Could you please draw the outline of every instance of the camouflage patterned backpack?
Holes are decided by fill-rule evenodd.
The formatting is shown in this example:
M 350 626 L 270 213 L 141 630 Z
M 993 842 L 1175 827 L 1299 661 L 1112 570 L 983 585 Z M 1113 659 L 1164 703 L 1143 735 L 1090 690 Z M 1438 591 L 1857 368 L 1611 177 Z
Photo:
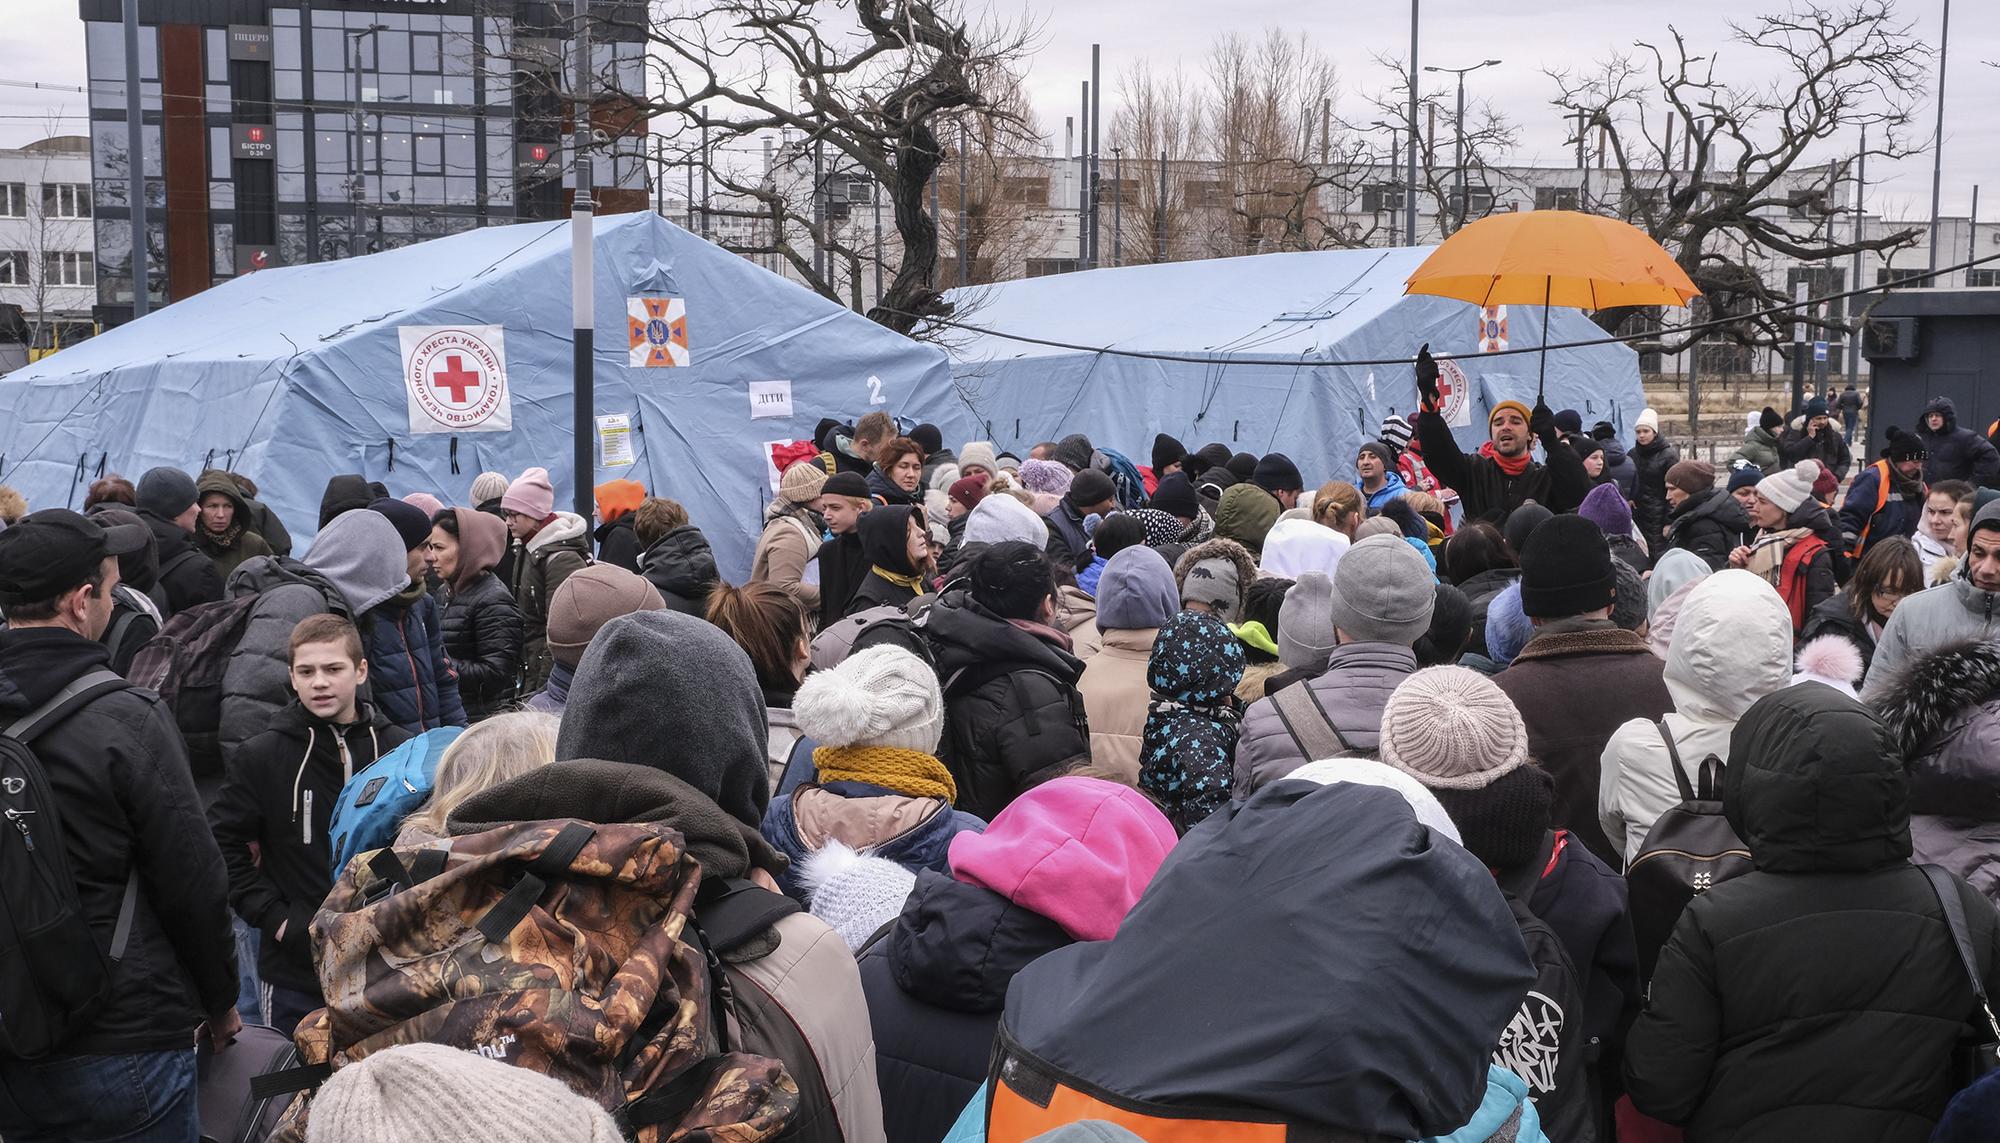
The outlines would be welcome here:
M 799 1103 L 798 1086 L 777 1060 L 728 1049 L 713 990 L 714 961 L 689 920 L 702 877 L 678 832 L 662 824 L 589 825 L 565 819 L 511 824 L 433 846 L 381 850 L 344 870 L 311 927 L 327 1007 L 303 1021 L 295 1036 L 305 1067 L 259 1080 L 252 1094 L 314 1087 L 335 1069 L 392 1046 L 415 1042 L 442 1043 L 549 1075 L 611 1110 L 632 1138 L 647 1143 L 693 1133 L 749 1143 L 773 1138 L 788 1126 Z M 310 1096 L 294 1101 L 273 1140 L 303 1140 Z

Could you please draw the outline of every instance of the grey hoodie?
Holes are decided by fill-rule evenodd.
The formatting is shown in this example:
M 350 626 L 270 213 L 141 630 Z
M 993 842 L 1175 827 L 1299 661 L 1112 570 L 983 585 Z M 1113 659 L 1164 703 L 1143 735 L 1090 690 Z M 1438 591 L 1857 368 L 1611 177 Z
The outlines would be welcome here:
M 1991 640 L 2000 636 L 2000 592 L 1981 591 L 1968 579 L 1968 566 L 1963 560 L 1951 581 L 1906 598 L 1896 607 L 1878 642 L 1864 685 L 1864 698 L 1871 703 L 1879 700 L 1890 680 L 1908 664 L 1959 643 Z M 1994 501 L 1976 513 L 1969 531 L 2000 530 L 2000 501 Z

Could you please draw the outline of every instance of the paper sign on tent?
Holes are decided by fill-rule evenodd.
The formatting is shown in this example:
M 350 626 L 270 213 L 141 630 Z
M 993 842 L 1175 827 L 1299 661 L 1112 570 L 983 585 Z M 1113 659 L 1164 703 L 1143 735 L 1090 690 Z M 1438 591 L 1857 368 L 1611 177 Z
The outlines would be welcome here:
M 462 326 L 398 326 L 410 432 L 417 433 L 501 432 L 511 430 L 511 396 L 507 382 L 504 347 L 504 327 L 497 325 Z
M 789 418 L 793 415 L 792 386 L 790 380 L 749 381 L 748 388 L 752 419 Z
M 633 297 L 628 299 L 629 368 L 683 367 L 691 364 L 685 299 Z

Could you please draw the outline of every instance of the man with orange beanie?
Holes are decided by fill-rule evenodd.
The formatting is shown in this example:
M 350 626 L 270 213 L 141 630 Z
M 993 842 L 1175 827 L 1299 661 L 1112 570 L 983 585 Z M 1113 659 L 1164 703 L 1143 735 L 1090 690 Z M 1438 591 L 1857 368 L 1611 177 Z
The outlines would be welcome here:
M 1473 454 L 1462 453 L 1443 417 L 1438 368 L 1425 344 L 1416 360 L 1417 384 L 1422 403 L 1416 426 L 1423 458 L 1437 478 L 1459 494 L 1467 521 L 1494 511 L 1510 512 L 1530 499 L 1557 513 L 1574 512 L 1590 489 L 1591 481 L 1578 454 L 1564 442 L 1545 403 L 1530 410 L 1518 401 L 1506 400 L 1494 405 L 1489 416 L 1489 441 Z M 1545 462 L 1535 462 L 1531 453 L 1536 438 L 1544 444 Z
M 595 486 L 594 494 L 599 524 L 594 533 L 597 544 L 597 560 L 638 572 L 640 548 L 633 526 L 633 514 L 647 496 L 646 488 L 636 480 L 620 479 Z

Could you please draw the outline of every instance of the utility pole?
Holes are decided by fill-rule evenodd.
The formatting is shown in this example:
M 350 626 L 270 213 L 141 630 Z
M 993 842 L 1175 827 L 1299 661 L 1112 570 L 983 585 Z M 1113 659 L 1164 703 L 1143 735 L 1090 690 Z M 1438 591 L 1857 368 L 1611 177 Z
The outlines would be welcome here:
M 1113 231 L 1114 239 L 1112 255 L 1112 266 L 1120 266 L 1122 259 L 1122 207 L 1123 191 L 1122 168 L 1122 148 L 1113 145 L 1114 166 Z
M 1465 76 L 1470 72 L 1497 65 L 1503 61 L 1488 59 L 1478 64 L 1463 68 L 1425 67 L 1424 72 L 1454 74 L 1457 79 L 1455 134 L 1456 138 L 1454 183 L 1456 199 L 1452 215 L 1454 219 L 1453 230 L 1462 228 L 1465 223 L 1468 189 L 1466 176 L 1464 115 L 1465 111 Z
M 122 16 L 125 57 L 125 98 L 128 139 L 128 195 L 131 225 L 133 300 L 133 318 L 143 317 L 149 312 L 150 276 L 144 184 L 145 151 L 141 111 L 141 72 L 138 43 L 137 0 L 124 0 Z
M 1159 158 L 1159 185 L 1156 212 L 1156 250 L 1155 261 L 1162 263 L 1167 260 L 1167 248 L 1166 243 L 1168 192 L 1167 169 L 1167 152 L 1161 151 Z
M 879 180 L 871 176 L 871 195 L 873 214 L 873 233 L 875 305 L 879 307 L 884 291 L 884 275 L 882 241 L 881 186 Z
M 963 286 L 969 283 L 968 236 L 967 232 L 968 220 L 967 192 L 969 175 L 969 163 L 967 145 L 968 136 L 965 121 L 961 118 L 959 124 L 959 170 L 957 231 L 958 285 Z
M 823 144 L 816 138 L 813 148 L 813 171 L 812 194 L 814 224 L 812 238 L 814 275 L 823 283 L 827 277 L 826 254 L 823 241 L 826 219 L 826 200 L 824 180 L 824 163 Z M 933 218 L 936 219 L 936 181 L 934 176 L 933 183 Z
M 1323 166 L 1329 161 L 1330 149 L 1331 101 L 1329 97 L 1322 100 L 1321 117 L 1320 148 L 1320 162 Z
M 1946 89 L 1946 72 L 1948 52 L 1950 0 L 1943 0 L 1941 34 L 1938 55 L 1937 93 L 1938 100 L 1934 144 L 1934 158 L 1931 219 L 1929 241 L 1929 270 L 1935 272 L 1939 264 L 1939 254 L 1943 129 Z M 1925 286 L 1933 288 L 1937 285 L 1935 278 L 1926 279 Z
M 1091 109 L 1091 83 L 1086 80 L 1081 83 L 1081 103 L 1078 136 L 1078 250 L 1077 269 L 1088 269 L 1090 256 L 1088 231 L 1089 201 L 1089 165 L 1087 157 Z
M 1580 181 L 1578 197 L 1578 209 L 1585 212 L 1589 210 L 1588 200 L 1589 172 L 1586 153 L 1588 124 L 1590 117 L 1589 112 L 1579 109 L 1574 116 L 1577 120 L 1577 165 L 1580 175 Z
M 1405 199 L 1405 232 L 1411 245 L 1415 245 L 1417 220 L 1416 189 L 1418 182 L 1418 122 L 1420 93 L 1419 82 L 1419 0 L 1411 0 L 1410 10 L 1411 22 L 1409 73 L 1410 96 L 1409 103 L 1407 182 L 1408 190 Z
M 1100 263 L 1100 235 L 1099 228 L 1101 209 L 1100 127 L 1101 111 L 1100 44 L 1093 44 L 1091 51 L 1091 100 L 1089 126 L 1089 267 L 1095 269 Z
M 1980 187 L 1975 183 L 1972 193 L 1971 207 L 1968 222 L 1968 245 L 1967 262 L 1977 260 L 1976 228 L 1978 215 Z M 1967 269 L 1967 285 L 1970 285 L 1972 271 Z
M 1853 211 L 1853 241 L 1858 246 L 1863 241 L 1865 186 L 1865 163 L 1867 148 L 1867 133 L 1865 123 L 1861 129 L 1860 148 L 1857 157 L 1857 169 Z M 1858 375 L 1862 338 L 1862 319 L 1856 311 L 1849 333 L 1847 360 L 1847 380 L 1850 385 L 1858 385 Z M 1851 257 L 1851 276 L 1850 289 L 1858 289 L 1862 286 L 1863 256 L 1858 248 Z M 1857 297 L 1850 305 L 1850 312 L 1859 310 L 1862 300 Z
M 385 29 L 386 25 L 377 23 L 363 29 L 348 31 L 346 35 L 351 46 L 352 72 L 354 86 L 352 108 L 352 164 L 350 170 L 350 199 L 353 209 L 352 227 L 349 248 L 350 257 L 359 257 L 364 251 L 364 223 L 365 181 L 362 173 L 363 157 L 362 140 L 365 128 L 362 85 L 361 39 Z
M 711 222 L 709 210 L 711 162 L 712 161 L 707 123 L 703 122 L 700 130 L 701 168 L 700 233 L 704 239 L 710 238 Z
M 572 125 L 575 162 L 575 190 L 572 207 L 571 261 L 573 324 L 573 418 L 574 510 L 585 522 L 592 519 L 594 488 L 594 250 L 592 125 L 590 91 L 591 50 L 588 22 L 588 0 L 575 0 L 576 101 Z

